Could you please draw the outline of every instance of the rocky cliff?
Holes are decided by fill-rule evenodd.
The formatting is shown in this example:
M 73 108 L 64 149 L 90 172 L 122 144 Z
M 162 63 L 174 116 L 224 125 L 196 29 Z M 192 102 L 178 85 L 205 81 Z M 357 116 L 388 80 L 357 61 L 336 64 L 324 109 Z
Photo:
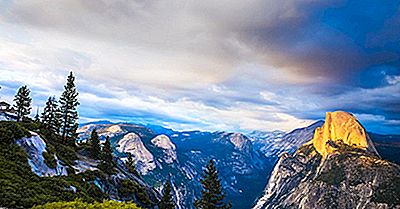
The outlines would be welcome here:
M 269 173 L 273 166 L 266 157 L 254 149 L 252 143 L 248 137 L 240 133 L 189 131 L 185 132 L 175 131 L 161 127 L 153 126 L 147 127 L 135 124 L 123 123 L 114 124 L 107 122 L 106 123 L 86 124 L 79 129 L 81 141 L 89 137 L 92 130 L 96 128 L 102 142 L 106 136 L 110 137 L 115 156 L 126 161 L 127 153 L 131 153 L 137 168 L 146 182 L 160 190 L 163 182 L 170 180 L 175 200 L 178 209 L 187 209 L 194 208 L 194 200 L 199 197 L 201 188 L 200 179 L 204 167 L 210 159 L 214 159 L 219 169 L 222 183 L 226 189 L 228 200 L 232 202 L 234 208 L 250 208 L 253 202 L 262 191 L 267 181 L 263 174 Z
M 154 157 L 152 154 L 145 146 L 138 135 L 134 133 L 129 133 L 125 135 L 124 135 L 122 139 L 118 141 L 118 146 L 117 150 L 120 152 L 127 153 L 131 153 L 133 157 L 136 164 L 137 168 L 142 174 L 146 174 L 150 171 L 154 169 L 156 166 L 154 162 Z
M 292 155 L 286 153 L 282 155 L 274 169 L 267 186 L 264 194 L 258 201 L 254 208 L 258 209 L 263 208 L 400 208 L 400 166 L 381 159 L 364 128 L 351 114 L 344 112 L 327 113 L 324 125 L 316 130 L 313 139 L 302 146 Z
M 316 129 L 312 142 L 317 152 L 325 158 L 330 154 L 340 151 L 338 146 L 334 145 L 340 144 L 354 148 L 359 149 L 370 152 L 372 154 L 377 154 L 376 150 L 374 146 L 367 135 L 365 129 L 361 125 L 351 114 L 340 111 L 335 112 L 329 112 L 326 114 L 326 118 L 325 122 L 323 126 Z

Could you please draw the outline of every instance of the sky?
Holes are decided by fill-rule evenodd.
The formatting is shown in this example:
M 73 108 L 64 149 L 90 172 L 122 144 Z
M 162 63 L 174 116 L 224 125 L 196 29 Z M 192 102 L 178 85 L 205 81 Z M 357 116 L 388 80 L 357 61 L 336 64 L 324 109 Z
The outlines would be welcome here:
M 327 111 L 343 110 L 353 113 L 368 131 L 386 134 L 400 134 L 400 1 L 385 0 L 381 1 L 362 0 L 357 1 L 271 0 L 173 0 L 100 0 L 96 1 L 76 0 L 0 0 L 0 100 L 11 101 L 20 85 L 29 85 L 33 99 L 33 112 L 43 107 L 47 98 L 52 95 L 59 96 L 69 72 L 73 71 L 76 76 L 80 102 L 79 111 L 81 123 L 97 120 L 121 121 L 161 125 L 179 130 L 216 130 L 237 131 L 250 130 L 269 131 L 276 130 L 289 131 L 324 118 Z

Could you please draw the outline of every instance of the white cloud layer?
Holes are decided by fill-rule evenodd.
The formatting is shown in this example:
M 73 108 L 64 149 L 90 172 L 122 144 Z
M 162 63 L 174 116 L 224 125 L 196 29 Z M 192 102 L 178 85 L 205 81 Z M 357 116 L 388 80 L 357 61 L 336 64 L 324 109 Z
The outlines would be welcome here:
M 382 103 L 389 103 L 398 98 L 396 92 L 399 88 L 398 75 L 386 75 L 387 86 L 371 89 L 353 88 L 353 93 L 346 90 L 348 83 L 340 85 L 349 68 L 362 66 L 357 59 L 368 60 L 365 54 L 356 54 L 360 51 L 357 44 L 336 30 L 312 21 L 322 8 L 341 4 L 335 1 L 324 2 L 285 0 L 278 3 L 272 0 L 236 1 L 202 1 L 188 0 L 166 1 L 137 1 L 115 0 L 111 1 L 53 0 L 39 1 L 0 1 L 0 84 L 4 87 L 0 92 L 2 98 L 10 100 L 19 86 L 11 83 L 30 85 L 34 94 L 34 106 L 42 106 L 47 96 L 60 95 L 68 71 L 76 73 L 81 103 L 80 111 L 83 121 L 94 119 L 105 119 L 147 122 L 152 122 L 178 129 L 227 130 L 260 130 L 269 131 L 278 129 L 287 131 L 324 117 L 324 112 L 342 109 L 356 112 L 366 120 L 373 122 L 380 120 L 393 124 L 400 120 L 364 112 L 379 104 L 384 111 L 393 112 L 397 104 L 386 107 Z M 328 39 L 343 50 L 338 54 L 336 49 L 326 48 L 325 44 Z M 356 108 L 360 93 L 364 95 L 361 109 Z M 380 95 L 393 92 L 390 97 Z

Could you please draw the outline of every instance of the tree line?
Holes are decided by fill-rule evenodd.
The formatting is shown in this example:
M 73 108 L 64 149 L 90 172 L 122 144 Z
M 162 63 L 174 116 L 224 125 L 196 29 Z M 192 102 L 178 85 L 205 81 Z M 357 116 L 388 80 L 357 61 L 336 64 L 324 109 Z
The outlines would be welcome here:
M 78 100 L 78 92 L 75 83 L 75 75 L 70 71 L 64 89 L 58 101 L 55 96 L 50 96 L 47 101 L 41 115 L 37 114 L 35 118 L 39 122 L 48 130 L 61 136 L 64 143 L 71 142 L 74 144 L 77 137 L 78 119 L 78 113 L 77 108 L 80 104 Z M 200 209 L 227 209 L 231 208 L 231 204 L 224 201 L 226 195 L 224 191 L 219 177 L 218 171 L 213 160 L 210 160 L 203 172 L 200 181 L 202 189 L 200 198 L 195 201 L 195 208 Z M 89 150 L 91 157 L 100 161 L 98 168 L 110 175 L 114 173 L 115 165 L 113 158 L 111 145 L 109 137 L 106 137 L 105 143 L 102 144 L 95 128 L 87 142 L 89 146 Z M 25 85 L 20 87 L 13 101 L 15 102 L 14 107 L 16 111 L 16 116 L 17 122 L 26 120 L 31 113 L 32 108 L 31 105 L 32 99 L 30 96 L 30 89 Z M 164 184 L 162 192 L 162 197 L 158 205 L 159 209 L 175 209 L 176 203 L 174 202 L 170 180 L 167 180 Z M 129 172 L 139 176 L 140 174 L 136 171 L 134 160 L 129 152 L 125 164 Z
M 79 94 L 77 91 L 75 84 L 75 77 L 71 71 L 67 78 L 67 81 L 64 87 L 64 90 L 61 95 L 59 101 L 56 100 L 55 96 L 49 97 L 45 105 L 44 110 L 41 115 L 40 118 L 42 125 L 49 130 L 62 136 L 63 142 L 73 141 L 76 139 L 77 135 L 76 131 L 78 127 L 78 115 L 77 108 L 80 103 L 77 98 Z M 30 96 L 30 89 L 25 85 L 18 89 L 18 91 L 13 101 L 15 102 L 14 107 L 16 111 L 16 116 L 17 122 L 24 121 L 31 112 L 32 108 L 31 105 L 32 99 Z M 38 114 L 36 119 L 39 119 Z

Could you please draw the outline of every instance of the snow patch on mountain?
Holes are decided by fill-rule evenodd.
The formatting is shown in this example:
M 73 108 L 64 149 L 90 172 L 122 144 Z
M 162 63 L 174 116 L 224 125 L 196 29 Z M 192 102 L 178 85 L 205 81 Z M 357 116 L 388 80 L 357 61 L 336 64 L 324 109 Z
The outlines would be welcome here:
M 142 174 L 144 175 L 148 173 L 150 171 L 156 168 L 156 165 L 152 153 L 146 148 L 138 135 L 134 133 L 127 133 L 120 141 L 119 139 L 117 150 L 118 151 L 122 153 L 131 153 L 133 157 L 137 167 Z
M 28 156 L 28 162 L 31 167 L 32 171 L 37 175 L 42 177 L 45 176 L 54 176 L 67 175 L 67 170 L 65 166 L 61 165 L 61 161 L 58 160 L 56 155 L 54 155 L 57 162 L 57 165 L 55 169 L 50 168 L 46 165 L 44 161 L 43 152 L 46 152 L 46 143 L 38 134 L 34 132 L 30 132 L 31 137 L 25 137 L 16 141 L 16 143 L 24 149 Z

